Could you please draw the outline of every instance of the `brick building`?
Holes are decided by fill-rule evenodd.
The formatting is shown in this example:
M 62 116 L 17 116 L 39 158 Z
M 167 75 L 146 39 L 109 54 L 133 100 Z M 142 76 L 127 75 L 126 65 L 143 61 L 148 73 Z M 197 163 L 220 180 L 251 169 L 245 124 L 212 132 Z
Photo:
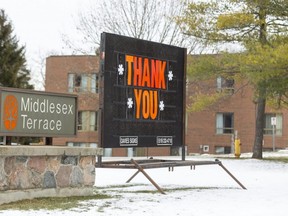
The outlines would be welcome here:
M 255 129 L 256 105 L 253 101 L 253 89 L 248 86 L 234 92 L 238 84 L 219 77 L 211 83 L 215 91 L 224 90 L 231 91 L 231 96 L 221 101 L 212 108 L 200 112 L 186 113 L 186 139 L 187 153 L 230 153 L 233 148 L 233 141 L 236 130 L 241 142 L 242 152 L 251 152 L 253 148 Z M 46 91 L 55 92 L 68 92 L 78 94 L 78 130 L 77 137 L 73 138 L 53 138 L 53 145 L 87 146 L 98 146 L 98 140 L 97 124 L 98 120 L 98 103 L 99 99 L 98 86 L 99 57 L 95 56 L 49 56 L 46 62 Z M 263 148 L 271 150 L 273 147 L 273 138 L 275 148 L 286 148 L 288 145 L 288 139 L 286 119 L 288 119 L 288 112 L 284 110 L 280 111 L 273 111 L 267 108 L 265 123 Z M 118 156 L 155 155 L 176 155 L 181 151 L 177 148 L 173 149 L 166 148 L 151 148 L 147 149 L 139 148 L 117 149 L 106 149 L 106 154 Z M 186 94 L 188 105 L 193 91 L 193 85 L 188 82 Z M 272 117 L 277 120 L 274 135 L 271 121 Z
M 196 112 L 189 112 L 187 115 L 186 142 L 188 148 L 188 152 L 207 153 L 227 153 L 234 152 L 234 138 L 240 138 L 242 152 L 252 152 L 255 138 L 256 116 L 257 104 L 255 98 L 253 86 L 249 85 L 246 80 L 227 78 L 219 76 L 215 76 L 215 80 L 206 80 L 202 82 L 192 83 L 188 82 L 186 103 L 188 107 L 193 101 L 194 96 L 193 88 L 200 92 L 213 93 L 218 92 L 225 93 L 226 96 L 222 98 L 210 107 L 206 107 L 204 111 Z M 288 113 L 286 109 L 274 109 L 266 104 L 264 126 L 263 151 L 268 150 L 279 149 L 288 147 L 288 139 L 286 119 L 288 118 Z M 194 60 L 202 56 L 188 56 L 188 64 L 193 63 Z M 215 54 L 212 58 L 218 58 Z
M 77 137 L 62 138 L 53 138 L 53 144 L 56 145 L 85 146 L 97 146 L 98 134 L 97 132 L 98 104 L 99 97 L 98 92 L 98 69 L 99 65 L 98 58 L 94 56 L 49 56 L 46 61 L 46 69 L 45 90 L 50 92 L 71 93 L 78 94 L 78 114 Z

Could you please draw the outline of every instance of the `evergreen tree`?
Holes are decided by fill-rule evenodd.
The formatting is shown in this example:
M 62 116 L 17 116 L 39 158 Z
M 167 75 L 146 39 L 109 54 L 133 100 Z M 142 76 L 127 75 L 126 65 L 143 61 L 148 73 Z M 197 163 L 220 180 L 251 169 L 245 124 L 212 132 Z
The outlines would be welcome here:
M 182 17 L 178 17 L 178 22 L 184 32 L 188 35 L 205 40 L 207 44 L 222 44 L 236 43 L 241 45 L 243 49 L 241 55 L 237 54 L 229 55 L 222 53 L 223 57 L 214 61 L 214 65 L 211 65 L 213 61 L 199 64 L 199 66 L 192 65 L 199 70 L 198 74 L 202 80 L 206 73 L 206 79 L 213 77 L 217 73 L 221 73 L 225 76 L 234 76 L 234 78 L 240 78 L 247 80 L 249 84 L 253 86 L 255 90 L 255 102 L 257 106 L 256 115 L 256 121 L 255 138 L 252 158 L 262 158 L 263 131 L 266 105 L 269 100 L 277 98 L 279 104 L 287 98 L 288 67 L 287 63 L 288 53 L 288 47 L 287 43 L 288 33 L 288 0 L 226 0 L 222 1 L 210 0 L 206 1 L 199 1 L 188 4 L 187 9 Z M 233 72 L 228 75 L 227 71 Z
M 26 67 L 25 50 L 25 46 L 19 46 L 17 38 L 13 35 L 13 31 L 12 24 L 8 20 L 4 10 L 0 10 L 0 86 L 19 88 L 33 89 L 33 86 L 29 84 L 30 76 L 30 71 Z

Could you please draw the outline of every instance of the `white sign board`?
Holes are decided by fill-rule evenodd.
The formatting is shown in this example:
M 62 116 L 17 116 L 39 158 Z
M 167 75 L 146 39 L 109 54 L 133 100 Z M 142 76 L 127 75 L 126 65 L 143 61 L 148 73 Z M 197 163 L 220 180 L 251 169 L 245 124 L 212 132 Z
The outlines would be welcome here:
M 276 117 L 271 117 L 271 124 L 272 126 L 276 126 Z

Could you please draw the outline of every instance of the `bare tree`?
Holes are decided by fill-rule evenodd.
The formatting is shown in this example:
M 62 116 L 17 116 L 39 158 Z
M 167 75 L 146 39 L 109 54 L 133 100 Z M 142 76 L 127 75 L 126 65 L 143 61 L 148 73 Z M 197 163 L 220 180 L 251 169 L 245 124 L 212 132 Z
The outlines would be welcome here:
M 60 55 L 59 52 L 52 50 L 45 52 L 43 52 L 39 50 L 38 53 L 37 57 L 35 57 L 32 59 L 30 60 L 33 62 L 32 72 L 34 72 L 32 79 L 35 84 L 35 89 L 38 90 L 43 90 L 45 89 L 46 69 L 46 59 L 48 56 L 55 55 Z
M 76 24 L 77 34 L 81 36 L 79 42 L 73 41 L 67 35 L 63 35 L 63 39 L 68 46 L 78 53 L 94 53 L 100 43 L 100 35 L 102 32 L 106 32 L 138 38 L 177 46 L 186 47 L 189 53 L 193 52 L 199 48 L 195 39 L 182 34 L 179 27 L 175 22 L 174 18 L 181 14 L 185 6 L 185 1 L 181 0 L 116 0 L 102 0 L 100 1 L 95 1 L 95 4 L 90 7 L 88 11 L 82 12 L 79 15 L 78 23 Z

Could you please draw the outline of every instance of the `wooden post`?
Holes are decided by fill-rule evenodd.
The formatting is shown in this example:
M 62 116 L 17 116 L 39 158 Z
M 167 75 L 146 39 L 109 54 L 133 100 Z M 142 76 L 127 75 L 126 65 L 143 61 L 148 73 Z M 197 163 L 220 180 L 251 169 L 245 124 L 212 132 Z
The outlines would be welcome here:
M 4 139 L 4 144 L 7 145 L 11 145 L 12 143 L 12 137 L 10 136 L 5 136 Z
M 51 137 L 45 137 L 45 145 L 53 145 L 53 138 Z
M 137 172 L 132 175 L 126 182 L 127 183 L 128 183 L 141 171 L 137 170 Z
M 135 167 L 141 172 L 142 172 L 145 177 L 157 188 L 160 193 L 165 194 L 165 192 L 158 186 L 156 182 L 154 182 L 154 181 L 144 170 L 135 160 L 131 159 L 131 162 L 134 163 Z M 134 177 L 136 174 L 135 172 Z
M 243 188 L 241 189 L 245 189 L 246 191 L 247 188 L 234 176 L 233 175 L 225 166 L 224 168 L 224 165 L 220 162 L 218 165 L 222 167 L 226 172 L 229 176 L 230 174 L 230 178 L 231 176 L 234 180 L 235 181 L 239 184 L 237 185 L 239 185 Z

